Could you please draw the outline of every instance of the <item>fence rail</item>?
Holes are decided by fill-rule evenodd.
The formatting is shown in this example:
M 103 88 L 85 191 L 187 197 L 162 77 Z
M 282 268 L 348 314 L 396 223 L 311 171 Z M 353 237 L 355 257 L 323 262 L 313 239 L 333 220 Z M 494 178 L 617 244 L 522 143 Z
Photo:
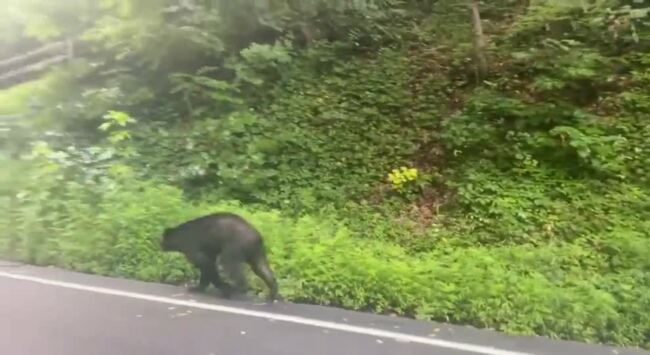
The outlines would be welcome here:
M 3 88 L 20 83 L 29 79 L 32 75 L 36 75 L 53 66 L 72 59 L 74 55 L 74 42 L 70 39 L 49 43 L 29 52 L 6 59 L 0 61 L 0 88 Z

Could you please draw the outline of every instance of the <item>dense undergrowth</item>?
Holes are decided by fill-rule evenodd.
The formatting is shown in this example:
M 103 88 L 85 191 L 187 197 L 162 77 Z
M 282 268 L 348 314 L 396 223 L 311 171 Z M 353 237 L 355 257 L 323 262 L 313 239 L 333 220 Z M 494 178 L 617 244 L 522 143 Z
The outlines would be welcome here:
M 0 148 L 0 255 L 40 264 L 52 264 L 95 273 L 174 283 L 190 280 L 196 273 L 180 256 L 161 253 L 157 244 L 163 228 L 212 211 L 227 210 L 242 214 L 264 233 L 283 296 L 289 299 L 494 328 L 514 333 L 650 347 L 650 122 L 650 64 L 647 10 L 636 2 L 617 1 L 586 3 L 538 1 L 526 8 L 508 1 L 497 1 L 482 7 L 489 42 L 490 76 L 478 81 L 470 61 L 471 29 L 465 1 L 381 2 L 379 8 L 326 5 L 255 10 L 262 20 L 246 22 L 250 30 L 226 31 L 251 10 L 214 1 L 211 10 L 167 9 L 165 21 L 138 15 L 137 5 L 103 9 L 105 15 L 86 35 L 97 47 L 71 65 L 36 82 L 0 91 L 0 114 L 27 113 L 21 124 L 9 123 Z M 21 112 L 28 102 L 27 91 L 42 102 L 42 108 Z M 63 22 L 36 33 L 74 31 Z M 223 20 L 216 13 L 231 13 L 236 20 Z

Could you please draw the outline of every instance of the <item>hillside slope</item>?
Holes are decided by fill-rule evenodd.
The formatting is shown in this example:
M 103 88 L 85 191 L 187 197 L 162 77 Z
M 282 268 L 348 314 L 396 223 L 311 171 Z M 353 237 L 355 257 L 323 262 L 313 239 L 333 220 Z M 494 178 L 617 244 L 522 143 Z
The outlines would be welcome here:
M 196 275 L 182 258 L 159 253 L 158 236 L 163 228 L 211 211 L 228 210 L 247 216 L 264 234 L 283 295 L 292 300 L 405 315 L 499 329 L 507 332 L 650 347 L 650 123 L 650 65 L 648 11 L 639 2 L 615 1 L 573 5 L 571 1 L 495 2 L 480 7 L 487 39 L 488 77 L 478 78 L 472 56 L 472 29 L 466 1 L 388 1 L 379 7 L 319 6 L 258 8 L 251 1 L 232 6 L 219 0 L 194 7 L 153 7 L 155 11 L 142 12 L 138 4 L 89 10 L 87 17 L 97 19 L 85 30 L 92 52 L 42 81 L 48 86 L 37 95 L 45 107 L 21 129 L 12 128 L 3 138 L 0 158 L 12 173 L 2 176 L 0 204 L 0 254 L 40 264 L 56 264 L 77 270 L 176 283 Z M 55 14 L 47 14 L 62 33 L 73 30 Z M 2 104 L 14 110 L 25 94 L 16 89 L 13 104 Z

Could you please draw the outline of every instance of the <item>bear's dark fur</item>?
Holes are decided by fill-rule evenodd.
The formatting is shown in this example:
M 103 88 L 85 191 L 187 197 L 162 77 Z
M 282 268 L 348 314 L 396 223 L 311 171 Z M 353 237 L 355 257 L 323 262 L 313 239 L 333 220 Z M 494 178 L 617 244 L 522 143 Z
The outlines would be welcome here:
M 232 292 L 232 287 L 221 279 L 216 265 L 217 259 L 234 281 L 237 291 L 244 291 L 246 287 L 246 281 L 241 268 L 241 263 L 246 262 L 250 265 L 254 273 L 263 280 L 269 289 L 269 298 L 272 302 L 277 298 L 278 288 L 274 275 L 268 263 L 264 246 L 260 233 L 242 217 L 231 213 L 216 213 L 194 219 L 164 231 L 160 247 L 165 251 L 175 251 L 183 253 L 190 262 L 200 270 L 200 280 L 198 285 L 191 288 L 192 291 L 203 291 L 211 283 L 216 287 L 221 289 L 228 298 Z

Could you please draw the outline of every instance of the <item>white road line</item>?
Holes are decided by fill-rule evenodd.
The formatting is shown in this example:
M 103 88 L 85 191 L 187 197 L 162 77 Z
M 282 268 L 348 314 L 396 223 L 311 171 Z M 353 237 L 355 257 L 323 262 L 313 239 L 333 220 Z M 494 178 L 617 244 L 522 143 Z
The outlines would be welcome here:
M 366 327 L 357 326 L 275 313 L 250 310 L 213 304 L 180 300 L 171 298 L 112 289 L 46 279 L 32 276 L 9 273 L 0 271 L 0 277 L 17 280 L 32 282 L 45 285 L 115 296 L 193 308 L 274 320 L 323 328 L 384 338 L 393 339 L 397 341 L 417 343 L 437 347 L 488 355 L 532 355 L 527 353 L 509 351 L 490 347 L 458 342 L 449 341 Z

